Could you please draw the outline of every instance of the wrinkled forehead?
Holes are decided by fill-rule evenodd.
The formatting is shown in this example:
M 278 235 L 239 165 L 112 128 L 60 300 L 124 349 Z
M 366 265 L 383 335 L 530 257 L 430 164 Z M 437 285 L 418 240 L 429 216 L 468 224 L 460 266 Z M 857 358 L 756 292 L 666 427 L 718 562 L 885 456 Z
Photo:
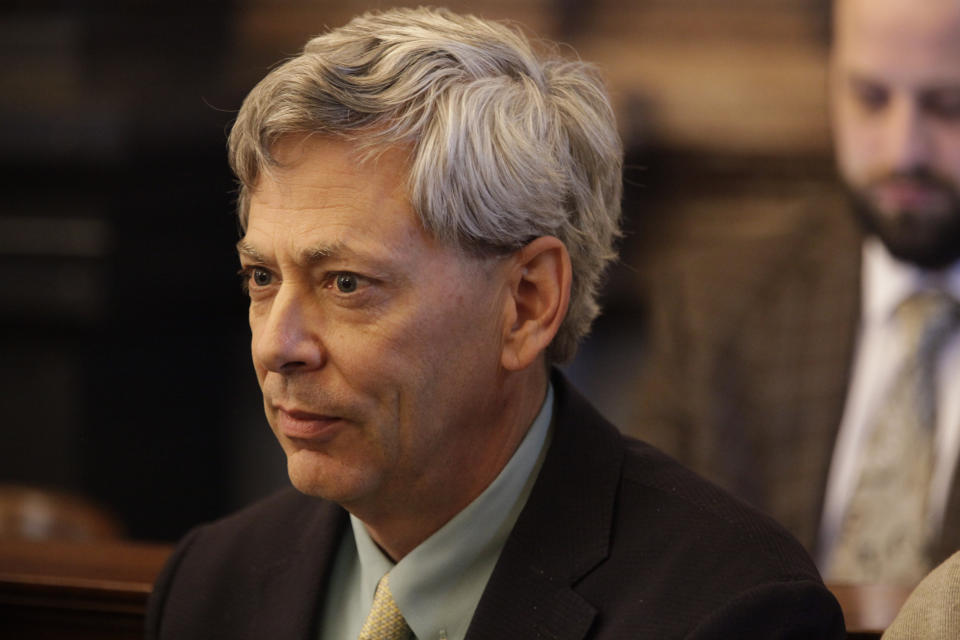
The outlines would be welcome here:
M 289 206 L 309 209 L 312 205 L 335 204 L 340 199 L 345 206 L 373 206 L 377 202 L 391 202 L 396 206 L 410 204 L 408 187 L 409 163 L 407 151 L 401 148 L 387 148 L 365 153 L 363 148 L 350 141 L 313 134 L 289 134 L 280 138 L 270 145 L 269 161 L 262 165 L 251 183 L 247 185 L 247 201 L 282 200 Z
M 835 0 L 833 62 L 841 70 L 912 84 L 936 84 L 960 79 L 960 0 Z
M 242 176 L 237 211 L 241 227 L 245 229 L 248 222 L 251 197 L 263 190 L 264 184 L 276 184 L 309 178 L 318 174 L 343 173 L 345 179 L 367 183 L 369 175 L 378 178 L 375 182 L 388 185 L 397 199 L 408 199 L 411 150 L 408 146 L 381 144 L 373 137 L 354 140 L 318 133 L 292 132 L 280 136 L 267 145 L 255 169 Z
M 244 239 L 250 248 L 280 239 L 291 255 L 323 256 L 335 253 L 342 254 L 361 249 L 371 255 L 386 251 L 398 257 L 411 247 L 426 248 L 455 253 L 466 261 L 486 265 L 486 256 L 475 255 L 454 242 L 446 242 L 427 229 L 414 207 L 409 194 L 409 150 L 403 147 L 384 147 L 371 156 L 350 141 L 320 136 L 291 136 L 283 139 L 271 149 L 278 164 L 261 171 L 247 195 L 248 215 Z

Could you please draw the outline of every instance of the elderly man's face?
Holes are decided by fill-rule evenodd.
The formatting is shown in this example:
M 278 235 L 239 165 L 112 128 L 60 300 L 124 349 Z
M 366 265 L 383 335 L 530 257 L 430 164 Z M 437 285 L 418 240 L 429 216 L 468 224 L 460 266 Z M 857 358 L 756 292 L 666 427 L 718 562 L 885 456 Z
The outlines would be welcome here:
M 930 268 L 942 267 L 960 256 L 960 0 L 836 0 L 835 40 L 832 63 L 832 110 L 837 157 L 841 174 L 854 194 L 861 217 L 868 230 L 876 233 L 896 256 Z
M 396 149 L 367 164 L 358 165 L 346 143 L 317 137 L 286 139 L 275 151 L 286 167 L 262 177 L 252 194 L 246 236 L 237 244 L 250 296 L 249 320 L 252 331 L 252 353 L 268 420 L 287 456 L 290 479 L 299 490 L 363 510 L 400 508 L 419 491 L 441 491 L 471 474 L 495 436 L 503 406 L 497 405 L 506 288 L 500 260 L 477 260 L 435 241 L 423 230 L 406 197 L 404 155 Z

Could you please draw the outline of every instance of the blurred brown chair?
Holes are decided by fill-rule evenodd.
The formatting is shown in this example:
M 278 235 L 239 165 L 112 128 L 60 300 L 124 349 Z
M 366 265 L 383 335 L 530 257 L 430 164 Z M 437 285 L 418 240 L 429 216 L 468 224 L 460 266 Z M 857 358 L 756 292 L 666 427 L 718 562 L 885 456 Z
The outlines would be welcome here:
M 170 553 L 171 546 L 131 541 L 123 538 L 124 530 L 117 517 L 91 500 L 64 492 L 20 486 L 0 485 L 0 638 L 29 638 L 33 640 L 137 640 L 142 638 L 147 601 L 153 582 Z
M 125 532 L 120 520 L 107 509 L 83 497 L 64 492 L 25 486 L 0 484 L 0 540 L 65 541 L 89 541 L 115 539 L 123 536 Z

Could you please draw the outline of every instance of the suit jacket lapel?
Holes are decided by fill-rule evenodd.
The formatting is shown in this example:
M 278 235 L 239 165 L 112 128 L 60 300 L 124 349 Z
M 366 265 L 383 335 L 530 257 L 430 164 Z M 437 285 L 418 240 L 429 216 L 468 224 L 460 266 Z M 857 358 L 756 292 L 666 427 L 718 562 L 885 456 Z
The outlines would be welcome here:
M 527 503 L 510 535 L 477 609 L 467 634 L 467 639 L 539 637 L 573 640 L 582 638 L 589 632 L 597 610 L 574 591 L 573 584 L 608 556 L 614 504 L 621 471 L 623 449 L 617 431 L 608 424 L 599 422 L 584 400 L 558 373 L 553 380 L 556 396 L 554 430 L 549 451 Z

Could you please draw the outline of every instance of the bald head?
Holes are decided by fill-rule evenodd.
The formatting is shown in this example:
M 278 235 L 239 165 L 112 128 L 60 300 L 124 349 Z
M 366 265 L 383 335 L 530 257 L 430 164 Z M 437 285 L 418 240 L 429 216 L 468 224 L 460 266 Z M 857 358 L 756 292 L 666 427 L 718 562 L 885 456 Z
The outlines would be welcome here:
M 834 38 L 831 55 L 831 111 L 838 167 L 857 204 L 857 210 L 867 231 L 876 234 L 895 256 L 927 268 L 944 267 L 960 257 L 960 37 L 960 0 L 836 0 L 834 8 Z

